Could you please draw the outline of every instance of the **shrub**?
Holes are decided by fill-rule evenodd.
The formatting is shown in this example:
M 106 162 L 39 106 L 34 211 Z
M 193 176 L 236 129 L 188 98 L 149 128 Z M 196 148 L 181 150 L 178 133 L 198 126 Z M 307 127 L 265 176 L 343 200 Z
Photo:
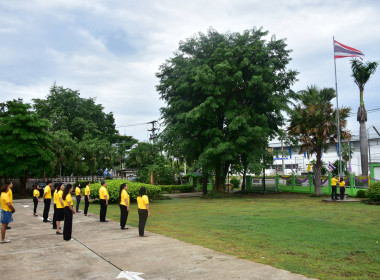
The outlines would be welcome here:
M 178 191 L 182 193 L 191 192 L 193 192 L 193 186 L 191 185 L 158 185 L 160 186 L 157 186 L 161 188 L 161 192 L 170 193 L 172 193 Z
M 230 182 L 233 186 L 233 188 L 239 188 L 240 186 L 240 180 L 234 177 L 230 180 Z
M 147 194 L 150 199 L 153 199 L 159 195 L 161 191 L 161 188 L 157 186 L 136 182 L 132 182 L 122 179 L 118 179 L 116 180 L 106 180 L 107 185 L 107 189 L 110 197 L 109 202 L 113 203 L 117 203 L 118 201 L 120 186 L 123 183 L 127 183 L 128 187 L 128 194 L 130 195 L 131 201 L 136 201 L 138 194 L 139 196 L 139 191 L 142 186 L 146 187 L 147 191 Z M 100 183 L 91 184 L 90 189 L 91 190 L 90 197 L 94 199 L 95 198 L 99 198 L 99 193 Z
M 367 197 L 366 192 L 367 191 L 362 190 L 358 190 L 357 194 L 356 195 L 357 198 L 366 198 Z
M 371 184 L 369 188 L 368 189 L 367 193 L 368 197 L 371 201 L 380 201 L 380 182 L 376 182 L 372 184 Z

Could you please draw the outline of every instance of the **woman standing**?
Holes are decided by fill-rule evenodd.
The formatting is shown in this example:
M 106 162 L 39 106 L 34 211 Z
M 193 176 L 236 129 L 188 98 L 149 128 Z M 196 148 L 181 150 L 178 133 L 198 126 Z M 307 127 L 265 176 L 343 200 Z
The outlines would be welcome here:
M 345 182 L 343 177 L 341 177 L 340 180 L 339 184 L 340 188 L 340 200 L 344 200 L 345 192 Z
M 121 211 L 120 218 L 120 224 L 121 230 L 124 230 L 129 228 L 125 228 L 126 223 L 128 216 L 129 211 L 130 199 L 129 195 L 127 192 L 127 185 L 128 184 L 124 183 L 120 185 L 119 199 L 120 213 Z
M 80 211 L 79 212 L 79 207 L 82 196 L 80 187 L 80 183 L 78 181 L 76 184 L 75 182 L 75 186 L 76 202 L 76 212 L 79 213 Z
M 71 184 L 67 184 L 64 189 L 62 196 L 62 199 L 64 203 L 64 223 L 63 238 L 65 241 L 69 241 L 73 239 L 71 238 L 72 232 L 72 224 L 73 214 L 75 214 L 75 209 L 71 206 L 73 205 L 73 201 L 71 195 L 72 190 L 73 192 L 73 187 Z
M 57 212 L 58 196 L 57 196 L 59 189 L 60 191 L 60 185 L 63 183 L 55 183 L 54 186 L 55 190 L 53 194 L 54 209 L 53 216 L 53 220 L 52 225 L 53 223 L 53 229 L 57 229 L 57 225 L 56 221 L 57 217 Z
M 139 192 L 139 196 L 137 198 L 138 207 L 139 223 L 139 236 L 142 237 L 146 237 L 144 234 L 144 230 L 145 226 L 148 216 L 150 216 L 149 199 L 147 195 L 146 194 L 146 189 L 145 187 L 141 187 Z
M 86 183 L 85 192 L 85 202 L 84 215 L 87 216 L 88 216 L 87 214 L 89 206 L 90 198 L 90 182 L 88 182 Z
M 8 194 L 9 190 L 9 185 L 13 183 L 9 182 L 6 182 L 5 184 L 0 187 L 1 197 L 0 195 L 1 211 L 1 224 L 2 222 L 1 231 L 1 241 L 0 243 L 7 243 L 11 242 L 10 240 L 6 240 L 5 237 L 6 231 L 8 227 L 9 226 L 7 225 L 13 221 L 12 214 L 16 212 L 13 206 L 10 198 Z
M 56 209 L 56 230 L 57 228 L 56 234 L 58 235 L 62 235 L 62 232 L 60 231 L 61 227 L 60 226 L 60 222 L 64 220 L 64 207 L 63 194 L 64 188 L 65 188 L 63 183 L 59 183 L 59 186 L 58 191 L 56 195 L 57 196 Z
M 40 193 L 38 189 L 38 185 L 37 184 L 33 184 L 33 198 L 34 208 L 34 212 L 33 216 L 38 216 L 38 214 L 36 214 L 37 207 L 38 203 L 38 199 L 40 195 Z

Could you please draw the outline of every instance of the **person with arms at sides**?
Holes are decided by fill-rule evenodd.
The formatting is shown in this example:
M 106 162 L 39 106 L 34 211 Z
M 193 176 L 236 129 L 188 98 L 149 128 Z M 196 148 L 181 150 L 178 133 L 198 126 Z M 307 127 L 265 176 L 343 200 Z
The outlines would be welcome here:
M 34 212 L 33 216 L 38 216 L 38 214 L 36 212 L 39 199 L 40 193 L 38 189 L 38 185 L 37 184 L 33 184 L 33 198 L 34 208 Z
M 58 235 L 62 235 L 60 223 L 64 220 L 64 209 L 63 192 L 65 188 L 64 184 L 63 183 L 59 183 L 58 190 L 56 196 L 57 196 L 56 201 L 57 199 L 56 206 L 56 230 L 57 228 L 56 234 Z
M 86 213 L 88 213 L 88 211 L 90 200 L 90 182 L 88 182 L 86 183 L 85 192 L 85 202 L 84 215 L 86 216 L 90 216 Z
M 53 229 L 57 229 L 56 218 L 57 210 L 56 212 L 58 200 L 57 194 L 60 188 L 61 183 L 55 183 L 54 186 L 55 190 L 53 194 L 54 209 L 53 218 Z
M 145 225 L 148 217 L 150 214 L 149 199 L 147 195 L 146 194 L 146 189 L 145 187 L 141 187 L 139 192 L 139 196 L 137 198 L 138 209 L 139 221 L 139 236 L 142 237 L 147 237 L 144 234 Z
M 128 184 L 124 183 L 120 185 L 119 199 L 120 213 L 121 211 L 120 218 L 120 224 L 121 230 L 122 230 L 129 229 L 125 227 L 128 216 L 129 211 L 130 199 L 129 195 L 127 192 L 127 185 Z
M 343 177 L 341 177 L 340 180 L 339 184 L 340 188 L 340 200 L 344 200 L 345 192 L 345 182 Z
M 44 191 L 43 197 L 44 201 L 43 221 L 44 222 L 52 222 L 50 221 L 52 220 L 48 219 L 48 216 L 50 208 L 52 194 L 51 193 L 52 188 L 53 188 L 51 179 L 50 181 L 49 179 L 47 182 L 46 188 L 45 186 Z
M 79 207 L 81 200 L 82 196 L 81 191 L 80 184 L 78 181 L 76 184 L 75 182 L 75 186 L 76 202 L 76 212 L 80 214 Z
M 8 226 L 13 220 L 12 214 L 15 213 L 15 209 L 12 204 L 8 194 L 9 189 L 9 185 L 13 183 L 10 182 L 6 182 L 5 184 L 1 185 L 0 190 L 1 194 L 0 198 L 1 212 L 1 239 L 0 243 L 8 243 L 12 241 L 5 239 L 6 231 Z
M 8 186 L 8 196 L 13 207 L 13 194 L 12 190 L 13 186 L 13 182 L 6 182 L 6 183 Z M 9 230 L 12 228 L 9 226 L 8 225 L 6 229 Z
M 99 190 L 100 208 L 100 222 L 108 222 L 108 220 L 106 220 L 107 207 L 108 205 L 109 196 L 108 192 L 106 188 L 107 185 L 105 181 L 101 181 L 101 186 Z
M 334 176 L 331 180 L 331 188 L 332 186 L 331 199 L 333 200 L 337 200 L 337 187 L 339 184 L 339 180 L 337 176 Z
M 67 184 L 64 189 L 62 196 L 63 204 L 64 202 L 64 221 L 63 238 L 66 242 L 72 240 L 71 236 L 72 234 L 72 226 L 73 214 L 75 214 L 75 211 L 73 207 L 73 201 L 71 195 L 72 190 L 73 192 L 73 187 L 71 184 Z

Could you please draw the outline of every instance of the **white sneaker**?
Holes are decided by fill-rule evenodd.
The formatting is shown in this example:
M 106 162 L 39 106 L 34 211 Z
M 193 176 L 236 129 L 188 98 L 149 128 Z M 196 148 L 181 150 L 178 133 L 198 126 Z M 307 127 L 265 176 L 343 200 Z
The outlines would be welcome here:
M 5 240 L 1 240 L 0 243 L 10 243 L 11 241 L 12 240 L 8 240 L 4 239 Z

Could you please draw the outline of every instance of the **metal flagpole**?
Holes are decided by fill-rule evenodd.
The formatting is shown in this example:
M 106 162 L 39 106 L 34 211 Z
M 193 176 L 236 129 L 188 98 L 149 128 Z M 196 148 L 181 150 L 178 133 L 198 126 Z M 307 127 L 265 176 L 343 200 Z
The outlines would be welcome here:
M 335 53 L 334 42 L 335 40 L 333 35 L 333 50 L 334 60 L 335 78 L 336 95 L 337 111 L 337 125 L 338 143 L 338 147 L 339 165 L 339 172 L 340 176 L 338 177 L 342 177 L 342 167 L 341 152 L 341 148 L 340 129 L 340 121 L 339 114 L 338 95 L 337 81 L 336 68 L 336 64 Z

